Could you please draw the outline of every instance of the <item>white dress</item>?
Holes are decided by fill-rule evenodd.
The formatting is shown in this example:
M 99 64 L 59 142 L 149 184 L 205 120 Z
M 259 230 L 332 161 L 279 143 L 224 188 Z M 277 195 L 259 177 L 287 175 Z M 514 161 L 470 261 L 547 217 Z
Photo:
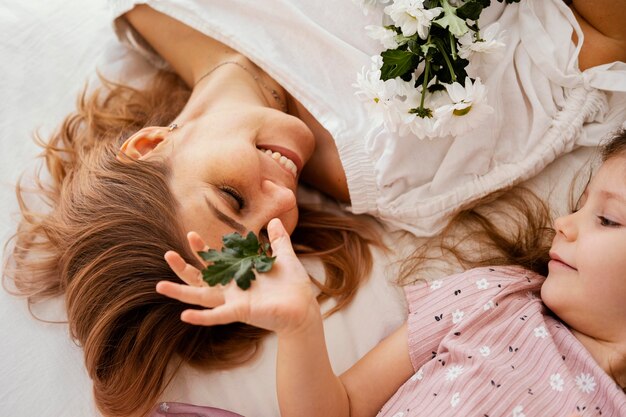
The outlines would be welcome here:
M 581 40 L 584 36 L 570 9 L 560 0 L 526 0 L 507 6 L 497 2 L 484 11 L 481 21 L 482 27 L 497 20 L 506 31 L 506 50 L 504 56 L 489 71 L 490 76 L 482 80 L 488 89 L 488 102 L 496 111 L 484 125 L 463 136 L 422 140 L 410 135 L 403 137 L 372 125 L 365 108 L 355 95 L 356 74 L 382 49 L 378 42 L 368 37 L 364 29 L 367 24 L 382 24 L 382 7 L 365 16 L 357 5 L 347 0 L 282 0 L 252 1 L 162 0 L 156 1 L 110 0 L 118 37 L 141 52 L 158 65 L 165 65 L 120 16 L 138 3 L 144 3 L 222 42 L 246 55 L 286 88 L 334 137 L 347 178 L 353 213 L 370 213 L 394 229 L 403 229 L 420 236 L 432 235 L 441 229 L 452 214 L 463 205 L 496 190 L 532 177 L 559 156 L 581 146 L 594 146 L 626 119 L 626 64 L 617 62 L 592 68 L 580 73 L 577 62 L 579 48 L 571 42 L 573 30 Z

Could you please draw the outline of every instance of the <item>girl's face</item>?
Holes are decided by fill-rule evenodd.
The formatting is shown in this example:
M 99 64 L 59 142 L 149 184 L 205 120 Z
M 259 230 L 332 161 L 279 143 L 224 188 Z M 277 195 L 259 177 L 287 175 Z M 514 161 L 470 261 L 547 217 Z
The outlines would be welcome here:
M 617 156 L 609 159 L 602 165 L 582 196 L 580 210 L 555 220 L 556 233 L 550 252 L 549 274 L 542 287 L 541 294 L 544 303 L 567 324 L 578 332 L 602 341 L 613 342 L 626 340 L 626 156 Z
M 301 170 L 313 152 L 315 145 L 313 134 L 303 122 L 297 118 L 272 109 L 243 105 L 231 110 L 216 112 L 197 118 L 171 133 L 169 143 L 160 145 L 172 166 L 171 188 L 180 205 L 181 218 L 185 229 L 198 232 L 211 248 L 222 247 L 221 237 L 225 234 L 237 231 L 243 234 L 250 230 L 258 234 L 273 217 L 280 218 L 288 231 L 292 232 L 296 225 L 298 216 L 295 194 Z M 279 159 L 271 151 L 277 151 L 285 158 Z

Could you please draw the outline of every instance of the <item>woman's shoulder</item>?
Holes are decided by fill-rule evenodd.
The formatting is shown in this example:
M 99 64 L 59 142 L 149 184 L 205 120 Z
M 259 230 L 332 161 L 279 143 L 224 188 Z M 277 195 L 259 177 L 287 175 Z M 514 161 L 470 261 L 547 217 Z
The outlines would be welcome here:
M 568 3 L 583 32 L 584 40 L 579 56 L 579 68 L 583 70 L 599 65 L 616 61 L 626 61 L 626 0 L 575 0 Z M 575 32 L 573 37 L 574 43 L 578 41 Z

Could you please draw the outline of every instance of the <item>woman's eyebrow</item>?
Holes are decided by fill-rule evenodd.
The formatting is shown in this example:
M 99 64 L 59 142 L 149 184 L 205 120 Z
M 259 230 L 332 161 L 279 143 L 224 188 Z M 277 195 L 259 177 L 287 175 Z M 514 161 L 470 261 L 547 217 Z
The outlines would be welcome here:
M 207 204 L 215 216 L 222 222 L 228 226 L 234 229 L 241 234 L 246 234 L 247 228 L 229 216 L 218 209 L 210 200 L 208 196 L 204 196 Z

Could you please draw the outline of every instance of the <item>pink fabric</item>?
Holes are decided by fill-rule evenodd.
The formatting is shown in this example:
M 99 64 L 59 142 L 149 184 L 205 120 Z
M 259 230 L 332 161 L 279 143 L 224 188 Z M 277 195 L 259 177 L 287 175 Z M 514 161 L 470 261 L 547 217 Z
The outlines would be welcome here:
M 244 417 L 240 415 L 226 410 L 211 407 L 199 406 L 188 404 L 172 402 L 162 402 L 156 406 L 148 417 Z
M 626 395 L 598 365 L 565 325 L 550 315 L 537 296 L 544 278 L 516 266 L 476 269 L 427 284 L 423 283 L 405 288 L 409 306 L 408 331 L 411 360 L 416 372 L 385 405 L 378 415 L 399 417 L 418 416 L 505 416 L 520 417 L 543 416 L 566 416 L 577 413 L 583 416 L 626 416 Z

